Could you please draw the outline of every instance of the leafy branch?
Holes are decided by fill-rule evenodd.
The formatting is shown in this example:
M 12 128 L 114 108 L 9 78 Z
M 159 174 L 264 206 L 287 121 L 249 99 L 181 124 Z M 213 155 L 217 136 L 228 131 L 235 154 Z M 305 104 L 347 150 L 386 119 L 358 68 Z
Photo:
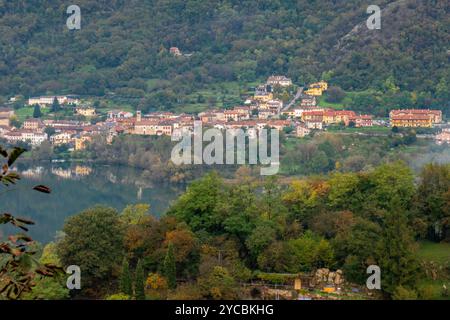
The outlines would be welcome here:
M 64 270 L 52 264 L 41 264 L 35 257 L 36 253 L 36 242 L 29 236 L 25 233 L 17 233 L 19 234 L 9 236 L 8 241 L 0 242 L 0 297 L 3 296 L 9 299 L 19 299 L 23 293 L 31 291 L 32 287 L 35 285 L 34 280 L 37 275 L 48 277 L 52 277 Z M 10 171 L 11 167 L 15 162 L 26 150 L 22 148 L 15 148 L 10 152 L 4 149 L 0 145 L 0 156 L 7 159 L 2 166 L 0 174 L 0 184 L 6 187 L 16 184 L 20 177 L 16 172 Z M 0 214 L 0 225 L 9 224 L 27 233 L 29 225 L 34 225 L 33 221 L 22 218 L 17 218 L 9 213 Z M 33 187 L 33 190 L 47 194 L 51 193 L 50 188 L 40 185 Z

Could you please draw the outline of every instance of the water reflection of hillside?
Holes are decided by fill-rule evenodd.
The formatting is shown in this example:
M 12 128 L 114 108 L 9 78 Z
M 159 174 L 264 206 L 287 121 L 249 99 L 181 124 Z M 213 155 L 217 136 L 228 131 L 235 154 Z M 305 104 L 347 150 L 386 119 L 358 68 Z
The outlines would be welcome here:
M 32 235 L 38 240 L 46 242 L 53 239 L 55 232 L 61 229 L 66 218 L 87 208 L 97 205 L 106 205 L 121 210 L 128 204 L 143 203 L 150 203 L 152 213 L 159 216 L 166 211 L 170 203 L 184 190 L 180 186 L 156 183 L 145 177 L 142 170 L 111 166 L 101 166 L 73 165 L 57 163 L 39 166 L 29 167 L 22 165 L 17 168 L 22 177 L 20 184 L 20 191 L 8 192 L 8 197 L 1 196 L 2 211 L 9 212 L 34 220 L 36 224 L 31 231 Z M 48 195 L 35 192 L 30 189 L 37 184 L 43 184 L 49 186 L 52 190 L 52 194 Z

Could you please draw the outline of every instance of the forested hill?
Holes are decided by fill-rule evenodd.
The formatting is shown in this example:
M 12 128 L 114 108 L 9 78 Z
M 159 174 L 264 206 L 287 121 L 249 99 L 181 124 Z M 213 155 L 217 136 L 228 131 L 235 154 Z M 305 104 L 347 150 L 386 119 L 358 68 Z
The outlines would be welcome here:
M 323 77 L 347 90 L 382 89 L 387 83 L 405 91 L 422 93 L 434 99 L 449 97 L 450 78 L 450 5 L 448 0 L 425 0 L 375 1 L 383 9 L 381 30 L 369 30 L 364 26 L 368 16 L 366 9 L 374 1 L 352 0 L 347 1 L 329 0 L 94 0 L 65 1 L 61 0 L 0 0 L 0 95 L 22 94 L 26 96 L 49 93 L 70 93 L 86 95 L 103 95 L 110 92 L 140 99 L 141 103 L 160 101 L 169 106 L 180 102 L 181 98 L 206 84 L 235 81 L 245 84 L 260 80 L 271 74 L 286 74 L 300 85 Z M 81 30 L 69 31 L 66 26 L 67 8 L 71 4 L 77 4 L 82 10 Z M 193 55 L 178 57 L 171 56 L 168 49 L 173 46 Z M 149 79 L 170 79 L 170 87 L 164 86 L 165 81 L 159 81 L 157 86 L 148 86 Z

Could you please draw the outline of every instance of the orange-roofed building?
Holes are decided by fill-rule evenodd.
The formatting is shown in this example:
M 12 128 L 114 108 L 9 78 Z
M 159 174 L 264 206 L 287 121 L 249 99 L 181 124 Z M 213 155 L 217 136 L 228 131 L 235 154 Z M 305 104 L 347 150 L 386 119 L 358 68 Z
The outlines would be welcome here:
M 442 111 L 438 110 L 420 109 L 403 109 L 401 110 L 392 110 L 390 113 L 391 125 L 401 127 L 419 127 L 421 126 L 430 127 L 429 122 L 424 118 L 426 117 L 430 118 L 431 122 L 431 127 L 433 124 L 442 123 Z

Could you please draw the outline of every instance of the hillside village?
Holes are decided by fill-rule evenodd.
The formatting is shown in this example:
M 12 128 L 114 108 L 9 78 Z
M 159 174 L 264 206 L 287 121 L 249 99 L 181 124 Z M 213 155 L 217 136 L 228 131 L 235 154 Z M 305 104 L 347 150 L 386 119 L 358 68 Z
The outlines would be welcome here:
M 32 118 L 25 119 L 19 128 L 12 125 L 12 121 L 15 117 L 15 109 L 8 107 L 0 108 L 0 137 L 11 143 L 24 142 L 29 144 L 33 147 L 41 145 L 44 141 L 48 141 L 54 146 L 67 145 L 72 150 L 83 150 L 94 137 L 100 135 L 106 136 L 108 143 L 112 143 L 115 136 L 123 134 L 156 136 L 193 133 L 194 121 L 201 121 L 203 126 L 221 129 L 245 129 L 249 134 L 254 133 L 263 128 L 274 128 L 300 138 L 306 137 L 314 131 L 327 130 L 331 125 L 352 128 L 365 128 L 375 126 L 405 128 L 432 128 L 443 123 L 442 111 L 420 109 L 392 110 L 389 115 L 389 122 L 385 119 L 375 119 L 371 114 L 359 114 L 344 107 L 336 109 L 319 106 L 318 100 L 328 89 L 328 83 L 324 81 L 310 84 L 306 90 L 300 88 L 290 104 L 285 104 L 282 100 L 275 98 L 274 89 L 293 88 L 292 80 L 284 76 L 270 76 L 265 83 L 256 87 L 253 94 L 241 105 L 228 109 L 212 109 L 196 114 L 165 112 L 155 112 L 144 114 L 139 110 L 134 113 L 122 110 L 109 110 L 105 121 L 92 121 L 97 115 L 97 108 L 73 96 L 45 96 L 28 98 L 27 107 L 47 109 L 56 104 L 63 108 L 72 108 L 74 119 L 63 120 Z M 436 143 L 441 145 L 450 143 L 450 129 L 443 129 L 441 133 L 434 136 Z M 82 117 L 85 121 L 73 120 Z

